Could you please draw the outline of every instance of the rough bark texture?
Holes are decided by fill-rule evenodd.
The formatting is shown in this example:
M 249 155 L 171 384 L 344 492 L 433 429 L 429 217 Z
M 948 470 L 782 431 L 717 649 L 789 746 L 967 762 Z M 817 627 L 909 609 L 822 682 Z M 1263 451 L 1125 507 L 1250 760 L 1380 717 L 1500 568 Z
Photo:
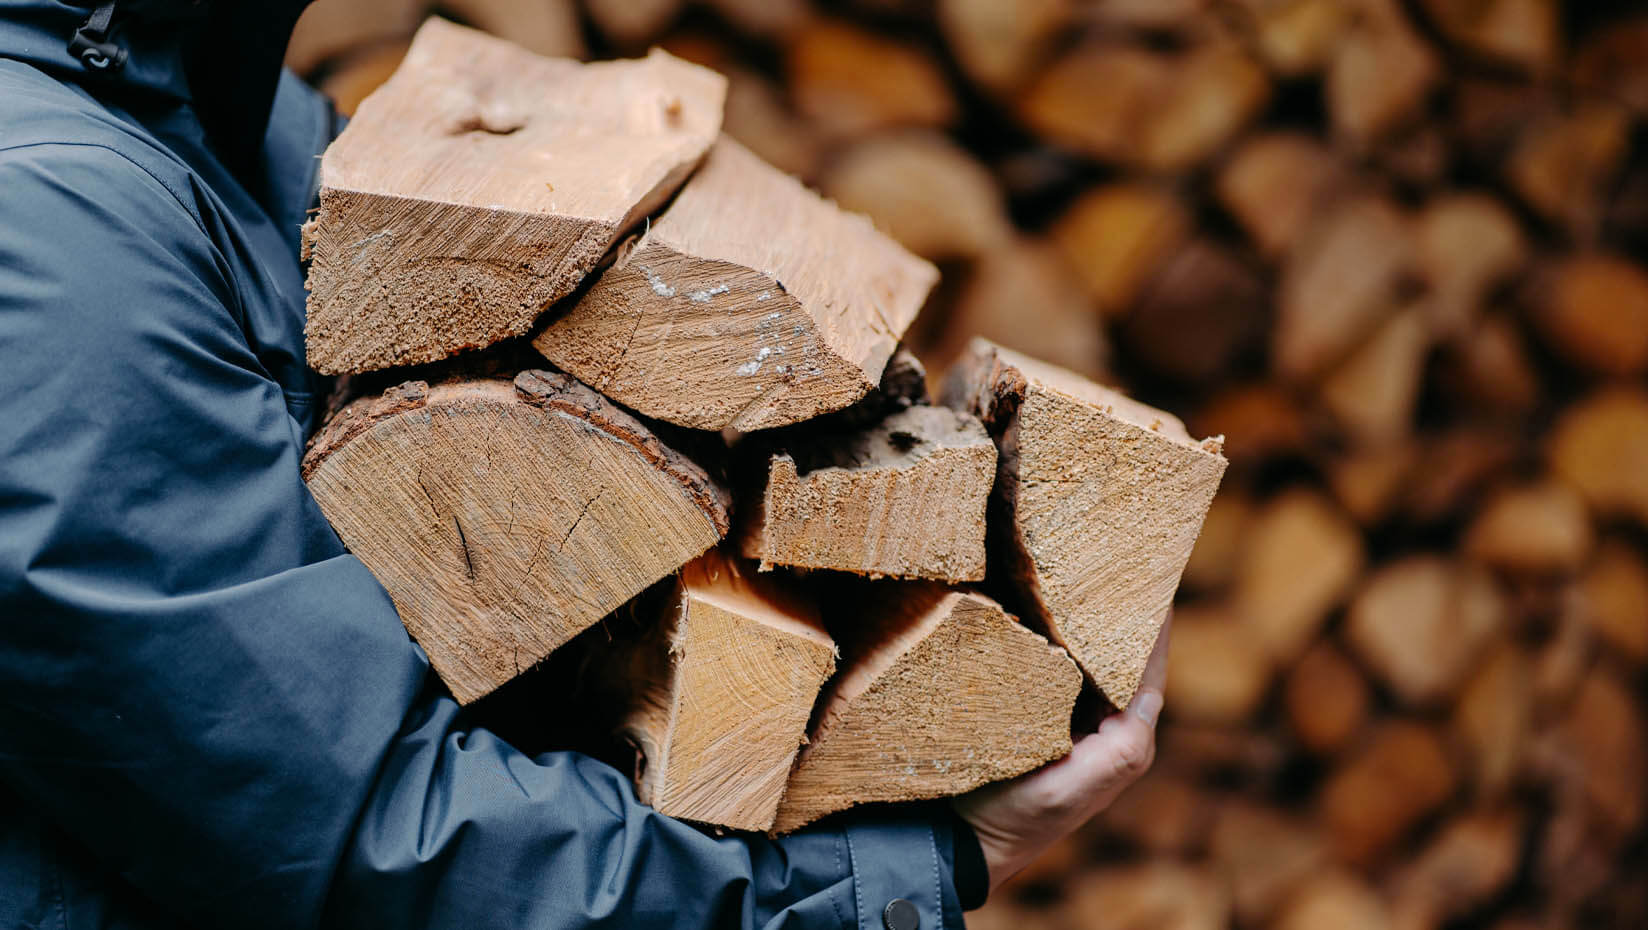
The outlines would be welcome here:
M 565 375 L 527 370 L 514 379 L 402 384 L 379 397 L 361 398 L 342 410 L 315 439 L 303 465 L 308 486 L 342 539 L 386 587 L 407 626 L 458 699 L 468 702 L 488 693 L 645 588 L 714 544 L 729 528 L 724 494 L 699 467 L 658 441 L 642 424 Z
M 649 231 L 568 310 L 534 338 L 534 345 L 551 361 L 612 398 L 647 415 L 697 429 L 748 431 L 792 423 L 849 406 L 878 383 L 884 367 L 938 276 L 936 270 L 879 233 L 863 218 L 844 213 L 724 137 L 701 169 Z
M 317 370 L 332 374 L 427 362 L 525 333 L 547 305 L 572 291 L 622 234 L 672 194 L 716 138 L 725 90 L 725 78 L 657 51 L 644 60 L 590 64 L 539 57 L 501 40 L 435 18 L 424 24 L 396 75 L 367 101 L 322 158 L 320 211 L 304 230 L 309 258 L 308 360 Z
M 740 536 L 744 556 L 759 560 L 764 570 L 776 565 L 845 571 L 876 577 L 925 578 L 955 582 L 984 580 L 986 567 L 986 508 L 996 469 L 996 448 L 976 417 L 943 407 L 912 406 L 862 432 L 846 436 L 827 434 L 768 456 L 766 478 Z
M 995 494 L 996 528 L 1008 575 L 1033 618 L 1070 652 L 1113 704 L 1125 708 L 1134 692 L 1226 464 L 1217 439 L 1195 442 L 1177 419 L 1074 375 L 979 340 L 953 370 L 944 390 L 946 403 L 978 414 L 996 439 L 1000 454 Z
M 947 796 L 1027 771 L 1069 752 L 1071 716 L 1081 675 L 1065 652 L 1018 623 L 989 598 L 933 585 L 911 585 L 878 599 L 879 606 L 835 626 L 843 648 L 843 670 L 822 698 L 809 742 L 798 758 L 773 827 L 777 833 L 790 832 L 830 813 L 863 803 L 914 800 Z

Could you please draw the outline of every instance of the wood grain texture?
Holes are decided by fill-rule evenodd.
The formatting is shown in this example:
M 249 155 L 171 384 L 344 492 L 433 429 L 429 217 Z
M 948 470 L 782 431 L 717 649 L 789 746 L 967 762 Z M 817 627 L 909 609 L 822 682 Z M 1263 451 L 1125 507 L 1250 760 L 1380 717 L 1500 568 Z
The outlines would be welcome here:
M 809 743 L 797 758 L 773 830 L 788 833 L 833 812 L 864 803 L 915 800 L 953 795 L 1033 769 L 1070 751 L 1070 718 L 1082 678 L 1065 652 L 1023 626 L 990 599 L 925 582 L 888 590 L 858 616 L 834 626 L 843 651 L 842 671 L 822 699 Z
M 339 412 L 314 440 L 303 464 L 308 487 L 342 539 L 389 591 L 405 624 L 459 700 L 468 702 L 488 693 L 645 588 L 714 544 L 729 528 L 725 496 L 694 463 L 660 443 L 636 420 L 565 375 L 526 370 L 515 378 L 404 384 L 378 397 L 361 398 Z
M 996 448 L 976 417 L 943 407 L 915 406 L 893 414 L 867 430 L 850 435 L 822 435 L 767 456 L 764 485 L 740 534 L 742 553 L 768 569 L 775 565 L 854 572 L 873 577 L 925 578 L 955 582 L 984 580 L 986 567 L 986 508 L 996 469 Z
M 646 415 L 697 429 L 749 431 L 796 422 L 849 406 L 877 384 L 886 363 L 938 277 L 936 268 L 908 253 L 860 217 L 842 212 L 723 136 L 702 167 L 648 232 L 565 313 L 534 336 L 533 345 L 555 364 L 619 402 Z
M 308 361 L 323 373 L 341 373 L 428 362 L 525 333 L 547 305 L 572 291 L 620 236 L 673 193 L 711 145 L 719 129 L 725 79 L 658 51 L 641 60 L 583 65 L 571 60 L 541 58 L 506 42 L 435 18 L 421 28 L 404 63 L 388 83 L 362 103 L 356 117 L 322 157 L 320 210 L 304 231 L 309 258 Z
M 1131 699 L 1226 465 L 1218 440 L 1194 441 L 1176 418 L 1069 373 L 979 339 L 951 372 L 944 393 L 945 403 L 979 414 L 996 440 L 1000 454 L 994 500 L 993 528 L 1007 573 L 1035 620 L 1072 653 L 1088 675 L 1117 707 L 1125 707 Z
M 683 569 L 656 631 L 632 647 L 646 652 L 623 665 L 636 678 L 630 682 L 633 706 L 622 727 L 645 759 L 637 780 L 637 796 L 665 815 L 739 830 L 762 831 L 771 827 L 795 756 L 806 739 L 807 724 L 818 693 L 835 669 L 836 650 L 813 604 L 785 590 L 777 580 L 760 576 L 719 550 L 713 550 Z

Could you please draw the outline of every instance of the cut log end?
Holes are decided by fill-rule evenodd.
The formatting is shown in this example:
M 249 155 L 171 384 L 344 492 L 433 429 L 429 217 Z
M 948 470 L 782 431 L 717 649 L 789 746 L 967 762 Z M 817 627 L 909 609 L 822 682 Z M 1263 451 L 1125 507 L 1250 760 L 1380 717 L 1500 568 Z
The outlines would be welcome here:
M 619 665 L 628 672 L 646 668 L 654 674 L 640 681 L 631 680 L 632 706 L 622 729 L 643 753 L 636 791 L 641 800 L 669 816 L 741 830 L 764 831 L 772 826 L 794 757 L 805 740 L 807 722 L 817 695 L 835 667 L 836 649 L 811 604 L 786 592 L 773 580 L 754 577 L 734 559 L 714 550 L 684 568 L 656 633 L 632 645 L 651 654 Z
M 932 585 L 912 586 L 836 633 L 843 640 L 844 670 L 823 698 L 811 739 L 798 758 L 774 824 L 775 833 L 791 832 L 823 816 L 863 803 L 917 800 L 953 795 L 1031 770 L 1070 752 L 1070 718 L 1082 677 L 1065 652 L 1019 624 L 988 598 Z
M 827 435 L 768 457 L 765 484 L 741 539 L 742 552 L 763 564 L 845 571 L 875 577 L 925 578 L 954 582 L 983 580 L 985 573 L 986 507 L 995 472 L 996 450 L 987 433 L 974 417 L 942 407 L 914 406 L 891 415 L 872 428 L 849 437 Z
M 408 628 L 460 701 L 471 701 L 491 691 L 651 584 L 715 543 L 729 526 L 725 495 L 699 467 L 658 441 L 639 422 L 565 375 L 525 371 L 514 382 L 490 379 L 402 385 L 379 397 L 361 398 L 340 412 L 313 442 L 303 467 L 309 488 L 339 535 L 387 589 Z
M 625 230 L 664 203 L 708 150 L 718 133 L 726 83 L 722 76 L 656 51 L 646 59 L 595 64 L 540 57 L 509 43 L 433 18 L 420 29 L 399 71 L 367 100 L 321 161 L 321 210 L 303 232 L 309 257 L 308 359 L 322 373 L 349 373 L 428 362 L 526 333 L 545 306 L 574 290 Z M 545 97 L 539 88 L 553 85 L 558 93 Z
M 1067 649 L 1113 704 L 1124 708 L 1132 698 L 1226 464 L 1215 443 L 1196 442 L 1176 418 L 1077 376 L 977 339 L 966 357 L 952 369 L 943 395 L 947 404 L 975 413 L 986 423 L 999 448 L 994 531 L 1008 574 L 1034 619 Z

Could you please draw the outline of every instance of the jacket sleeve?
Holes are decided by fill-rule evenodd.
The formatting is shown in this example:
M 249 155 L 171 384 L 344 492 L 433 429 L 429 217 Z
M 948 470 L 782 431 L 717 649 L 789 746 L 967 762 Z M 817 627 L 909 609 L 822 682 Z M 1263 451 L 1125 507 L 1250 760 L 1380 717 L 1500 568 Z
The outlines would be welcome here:
M 226 264 L 188 203 L 143 169 L 107 148 L 59 145 L 0 151 L 0 612 L 0 779 L 141 890 L 192 923 L 241 927 L 880 927 L 882 910 L 894 896 L 917 904 L 924 928 L 962 926 L 953 878 L 954 826 L 946 817 L 909 811 L 773 840 L 712 836 L 640 806 L 619 773 L 574 753 L 528 758 L 483 729 L 462 729 L 378 583 L 340 544 L 299 479 L 302 434 L 246 342 Z

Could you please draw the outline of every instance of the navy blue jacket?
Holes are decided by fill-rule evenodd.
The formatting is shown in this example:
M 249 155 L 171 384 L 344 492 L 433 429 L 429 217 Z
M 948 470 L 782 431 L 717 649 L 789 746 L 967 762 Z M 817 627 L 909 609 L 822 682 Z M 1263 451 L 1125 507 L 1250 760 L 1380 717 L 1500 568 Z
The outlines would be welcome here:
M 218 0 L 208 22 L 142 18 L 117 19 L 113 40 L 128 56 L 117 72 L 95 73 L 68 53 L 68 41 L 89 12 L 54 0 L 0 0 L 0 927 L 236 928 L 878 927 L 891 898 L 915 901 L 925 929 L 962 926 L 953 866 L 957 827 L 947 815 L 915 811 L 852 820 L 785 838 L 713 837 L 638 804 L 624 775 L 587 757 L 564 752 L 528 757 L 485 729 L 465 728 L 374 577 L 343 548 L 299 479 L 299 458 L 314 421 L 317 384 L 304 364 L 298 226 L 314 195 L 316 156 L 335 132 L 330 107 L 288 75 L 276 81 L 278 54 L 300 2 Z M 279 25 L 222 34 L 224 23 L 283 7 Z

